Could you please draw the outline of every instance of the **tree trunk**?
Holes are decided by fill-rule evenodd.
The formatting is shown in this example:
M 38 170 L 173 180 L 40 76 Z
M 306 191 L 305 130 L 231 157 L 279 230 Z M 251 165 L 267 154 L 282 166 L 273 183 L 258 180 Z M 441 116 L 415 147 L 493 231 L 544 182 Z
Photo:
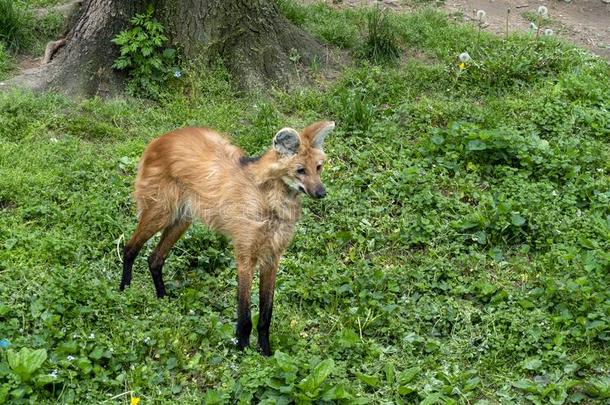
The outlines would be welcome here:
M 171 42 L 186 59 L 201 56 L 208 62 L 221 58 L 240 87 L 252 89 L 274 84 L 284 86 L 293 82 L 295 72 L 294 63 L 297 58 L 302 62 L 308 63 L 317 58 L 321 61 L 323 48 L 317 41 L 293 25 L 281 15 L 273 0 L 153 0 L 156 7 L 156 16 L 164 25 Z M 116 94 L 122 87 L 124 76 L 110 67 L 118 55 L 118 49 L 110 40 L 118 33 L 128 27 L 129 19 L 135 14 L 143 11 L 149 2 L 142 0 L 87 0 L 84 5 L 81 16 L 66 38 L 66 45 L 59 49 L 50 63 L 28 71 L 14 80 L 14 84 L 32 88 L 36 90 L 52 90 L 79 96 Z

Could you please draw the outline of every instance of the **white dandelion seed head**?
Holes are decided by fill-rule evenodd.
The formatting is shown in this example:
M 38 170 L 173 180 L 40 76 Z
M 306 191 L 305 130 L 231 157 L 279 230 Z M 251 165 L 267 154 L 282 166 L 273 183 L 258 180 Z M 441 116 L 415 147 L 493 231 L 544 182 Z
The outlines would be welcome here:
M 542 5 L 540 6 L 539 6 L 537 11 L 540 16 L 545 17 L 548 15 L 548 8 L 546 6 Z
M 552 36 L 554 33 L 552 29 L 548 28 L 544 30 L 544 35 L 548 36 Z
M 533 22 L 531 22 L 530 25 L 530 29 L 533 30 L 537 30 L 538 28 L 538 26 Z
M 486 18 L 486 12 L 483 10 L 481 9 L 477 11 L 476 14 L 477 19 L 482 20 Z
M 466 52 L 462 52 L 458 57 L 461 62 L 467 62 L 471 60 L 471 59 L 470 55 Z

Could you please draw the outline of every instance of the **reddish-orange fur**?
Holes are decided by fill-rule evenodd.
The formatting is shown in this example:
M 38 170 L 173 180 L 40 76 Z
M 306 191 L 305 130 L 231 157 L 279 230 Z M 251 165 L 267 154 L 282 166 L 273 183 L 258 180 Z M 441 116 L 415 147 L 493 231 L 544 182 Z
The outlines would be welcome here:
M 150 269 L 159 298 L 166 295 L 161 272 L 167 253 L 195 219 L 199 219 L 211 228 L 231 238 L 234 244 L 238 274 L 238 323 L 237 328 L 238 346 L 248 346 L 251 328 L 250 313 L 250 291 L 255 268 L 260 272 L 260 293 L 259 348 L 266 355 L 270 354 L 268 335 L 272 307 L 275 278 L 280 257 L 291 240 L 301 210 L 300 191 L 315 197 L 323 197 L 325 192 L 320 180 L 320 172 L 325 156 L 321 148 L 323 139 L 334 126 L 333 122 L 318 122 L 304 129 L 300 135 L 288 128 L 281 130 L 274 139 L 274 146 L 256 161 L 247 162 L 243 152 L 214 130 L 205 128 L 186 128 L 175 130 L 152 141 L 145 150 L 140 162 L 135 189 L 139 220 L 136 230 L 125 247 L 124 270 L 121 290 L 130 283 L 133 262 L 143 244 L 157 232 L 162 231 L 161 239 L 149 259 Z

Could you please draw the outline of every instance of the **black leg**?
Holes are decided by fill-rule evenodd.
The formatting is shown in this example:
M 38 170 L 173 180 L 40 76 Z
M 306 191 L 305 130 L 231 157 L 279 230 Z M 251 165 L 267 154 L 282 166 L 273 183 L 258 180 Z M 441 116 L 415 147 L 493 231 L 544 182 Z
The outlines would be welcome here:
M 258 337 L 257 348 L 264 356 L 270 356 L 272 353 L 269 340 L 269 331 L 272 317 L 275 280 L 278 260 L 273 260 L 260 268 L 259 307 L 260 312 L 258 326 L 257 325 Z
M 132 278 L 132 268 L 135 260 L 140 250 L 140 247 L 133 247 L 126 245 L 124 249 L 123 262 L 123 272 L 121 281 L 120 286 L 120 291 L 123 291 L 126 287 L 130 285 Z
M 251 290 L 253 274 L 254 264 L 248 257 L 243 258 L 238 255 L 237 261 L 238 273 L 238 292 L 237 325 L 236 329 L 237 345 L 239 349 L 243 349 L 249 346 L 250 342 L 250 336 L 252 328 L 251 313 Z
M 257 329 L 258 333 L 258 337 L 257 348 L 263 355 L 267 356 L 271 356 L 272 353 L 269 340 L 269 332 L 272 314 L 273 301 L 263 304 L 260 309 L 259 321 Z
M 162 277 L 162 270 L 167 256 L 171 248 L 187 229 L 190 225 L 190 222 L 186 221 L 177 221 L 165 228 L 155 249 L 148 260 L 149 268 L 154 284 L 158 298 L 163 298 L 166 294 L 164 283 Z
M 237 342 L 238 348 L 242 350 L 250 345 L 250 336 L 252 328 L 251 313 L 250 308 L 250 304 L 249 299 L 247 303 L 240 300 L 238 304 L 238 318 L 236 330 Z
M 155 286 L 156 292 L 158 298 L 162 298 L 166 295 L 164 283 L 162 277 L 162 270 L 165 260 L 154 253 L 149 257 L 149 269 Z

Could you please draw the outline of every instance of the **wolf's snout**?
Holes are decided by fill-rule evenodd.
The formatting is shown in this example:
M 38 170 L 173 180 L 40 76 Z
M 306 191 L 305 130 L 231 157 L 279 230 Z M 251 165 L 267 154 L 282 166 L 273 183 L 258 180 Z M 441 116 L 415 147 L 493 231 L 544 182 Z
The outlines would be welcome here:
M 316 187 L 312 196 L 315 198 L 319 199 L 325 197 L 326 195 L 326 191 L 324 187 L 325 186 L 320 185 Z

